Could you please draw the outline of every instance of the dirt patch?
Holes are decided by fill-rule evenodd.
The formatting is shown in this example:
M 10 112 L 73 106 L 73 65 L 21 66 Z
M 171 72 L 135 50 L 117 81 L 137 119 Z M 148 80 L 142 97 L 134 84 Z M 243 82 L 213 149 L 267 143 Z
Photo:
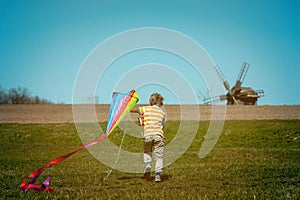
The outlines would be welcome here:
M 0 105 L 0 123 L 74 123 L 72 105 Z M 300 119 L 300 105 L 293 106 L 227 106 L 223 107 L 221 106 L 213 107 L 221 110 L 226 109 L 226 120 L 252 120 L 275 119 Z M 212 107 L 207 105 L 185 105 L 181 106 L 177 105 L 166 105 L 165 108 L 167 112 L 168 120 L 211 120 L 211 115 Z M 96 105 L 93 109 L 93 115 L 96 116 L 98 121 L 107 121 L 109 110 L 109 105 Z M 195 117 L 193 114 L 194 109 L 199 109 L 200 116 Z M 82 105 L 82 113 L 86 113 L 85 105 Z M 133 119 L 137 118 L 136 114 L 130 114 L 131 118 Z

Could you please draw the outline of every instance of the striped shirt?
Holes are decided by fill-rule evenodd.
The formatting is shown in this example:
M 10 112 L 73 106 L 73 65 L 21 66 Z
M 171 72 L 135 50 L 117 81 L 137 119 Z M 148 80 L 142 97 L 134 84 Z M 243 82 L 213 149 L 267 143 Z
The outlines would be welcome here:
M 160 107 L 156 105 L 152 105 L 154 106 L 147 106 L 139 107 L 138 110 L 139 114 L 144 118 L 144 136 L 153 135 L 161 135 L 163 138 L 163 129 L 165 121 L 166 114 L 164 110 Z

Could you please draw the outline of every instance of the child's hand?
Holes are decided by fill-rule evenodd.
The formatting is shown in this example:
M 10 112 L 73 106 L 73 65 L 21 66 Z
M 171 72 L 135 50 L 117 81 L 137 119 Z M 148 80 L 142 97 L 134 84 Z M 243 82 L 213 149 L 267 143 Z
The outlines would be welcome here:
M 136 107 L 132 108 L 133 109 L 129 112 L 138 113 L 138 109 L 139 108 Z

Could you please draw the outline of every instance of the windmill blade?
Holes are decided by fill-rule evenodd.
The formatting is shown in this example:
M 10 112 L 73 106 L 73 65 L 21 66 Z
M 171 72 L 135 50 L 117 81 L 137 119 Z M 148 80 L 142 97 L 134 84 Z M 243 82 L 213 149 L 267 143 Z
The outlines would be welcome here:
M 245 78 L 247 72 L 250 66 L 251 65 L 246 62 L 244 62 L 242 66 L 241 70 L 237 79 L 237 81 L 243 82 Z
M 261 89 L 259 90 L 255 90 L 257 93 L 259 98 L 262 97 L 264 97 L 265 96 L 264 91 L 265 90 Z
M 198 92 L 197 96 L 201 99 L 202 99 L 202 100 L 206 98 L 206 97 L 199 89 Z
M 249 64 L 246 62 L 244 62 L 241 69 L 236 81 L 236 83 L 234 87 L 234 91 L 240 89 L 242 84 L 244 80 L 250 65 L 251 64 Z
M 232 97 L 236 105 L 239 105 L 240 104 L 233 95 Z
M 208 90 L 206 95 L 204 95 L 199 89 L 198 91 L 198 95 L 197 93 L 198 98 L 202 100 L 204 104 L 209 104 L 214 101 L 213 99 L 209 97 L 209 93 Z
M 222 81 L 224 86 L 226 90 L 230 92 L 230 86 L 228 82 L 225 78 L 225 77 L 218 66 L 217 65 L 213 67 L 215 68 L 217 74 L 218 74 L 219 79 Z
M 227 99 L 226 96 L 227 95 L 219 95 L 221 96 L 217 96 L 206 98 L 203 99 L 204 104 L 209 104 L 218 103 L 223 101 Z

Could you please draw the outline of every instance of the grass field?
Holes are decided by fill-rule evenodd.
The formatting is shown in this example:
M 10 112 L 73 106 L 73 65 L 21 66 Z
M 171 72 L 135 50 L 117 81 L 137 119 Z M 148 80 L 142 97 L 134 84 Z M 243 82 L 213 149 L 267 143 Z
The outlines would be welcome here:
M 63 162 L 48 169 L 44 172 L 37 182 L 41 182 L 49 175 L 53 178 L 50 186 L 55 188 L 53 193 L 20 192 L 19 186 L 23 178 L 27 176 L 33 171 L 55 158 L 75 149 L 82 145 L 75 128 L 74 124 L 0 124 L 0 154 L 0 199 L 7 199 L 300 199 L 300 120 L 255 120 L 253 121 L 226 121 L 223 131 L 214 149 L 204 159 L 199 159 L 198 155 L 200 147 L 209 124 L 209 122 L 201 122 L 196 138 L 184 155 L 164 169 L 164 181 L 160 183 L 148 182 L 141 178 L 142 174 L 130 174 L 113 170 L 107 180 L 103 179 L 107 176 L 108 168 L 90 155 L 86 149 L 72 156 Z M 141 141 L 132 137 L 125 137 L 123 148 L 132 151 L 142 151 Z M 175 128 L 179 125 L 179 121 L 167 121 L 165 132 L 169 142 L 176 132 Z M 108 138 L 116 144 L 120 144 L 123 133 L 118 129 Z

